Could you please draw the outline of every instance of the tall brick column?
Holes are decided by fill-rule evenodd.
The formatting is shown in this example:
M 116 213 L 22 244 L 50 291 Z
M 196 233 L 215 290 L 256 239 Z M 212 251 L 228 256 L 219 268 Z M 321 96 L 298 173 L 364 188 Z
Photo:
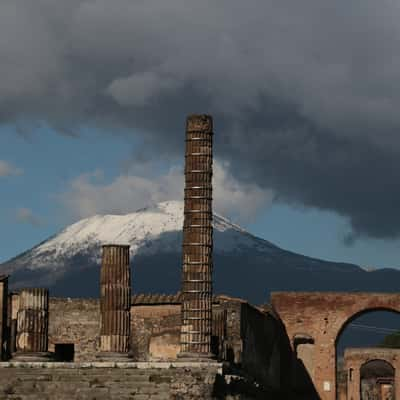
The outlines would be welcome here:
M 101 316 L 100 351 L 97 357 L 109 360 L 122 361 L 126 361 L 129 356 L 130 324 L 131 284 L 129 254 L 129 245 L 104 245 L 102 248 L 102 259 L 100 283 L 101 285 L 101 300 L 100 298 Z
M 182 304 L 181 351 L 179 357 L 200 358 L 212 358 L 211 349 L 212 305 L 212 248 L 213 244 L 212 229 L 212 150 L 213 124 L 211 116 L 205 115 L 192 115 L 187 118 L 186 129 L 185 182 L 183 241 Z
M 48 361 L 50 354 L 48 350 L 49 296 L 49 289 L 39 288 L 28 288 L 21 290 L 19 297 L 19 309 L 17 315 L 17 325 L 16 352 L 14 356 L 15 359 L 27 361 Z

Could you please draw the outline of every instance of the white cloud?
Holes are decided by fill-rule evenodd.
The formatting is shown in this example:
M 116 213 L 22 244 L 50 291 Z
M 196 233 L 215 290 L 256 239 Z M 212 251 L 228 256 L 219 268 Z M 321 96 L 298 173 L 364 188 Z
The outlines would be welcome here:
M 229 173 L 229 162 L 214 162 L 213 190 L 214 208 L 217 212 L 223 215 L 228 216 L 239 222 L 247 222 L 255 217 L 258 211 L 270 205 L 274 198 L 274 191 L 262 188 L 253 182 L 244 183 L 235 179 L 233 175 Z
M 101 171 L 83 174 L 71 181 L 67 191 L 58 196 L 72 218 L 82 218 L 97 214 L 122 214 L 131 212 L 151 204 L 169 200 L 183 200 L 184 178 L 182 168 L 173 166 L 166 173 L 156 176 L 151 176 L 147 174 L 137 174 L 133 173 L 117 176 L 113 181 L 105 183 Z M 267 206 L 272 202 L 274 195 L 272 191 L 262 189 L 253 183 L 244 184 L 237 181 L 227 170 L 228 164 L 214 161 L 214 167 L 213 184 L 214 210 L 222 215 L 230 217 L 239 222 L 244 222 L 254 217 L 260 209 Z
M 132 175 L 121 175 L 117 177 L 110 183 L 105 183 L 101 175 L 101 171 L 97 171 L 81 175 L 72 181 L 67 192 L 61 195 L 62 202 L 67 208 L 70 214 L 75 218 L 82 218 L 96 214 L 122 214 L 134 211 L 149 204 L 167 200 L 172 200 L 182 197 L 183 189 L 182 174 L 175 168 L 171 168 L 166 174 L 152 179 L 144 176 Z
M 15 175 L 20 175 L 23 173 L 22 169 L 18 168 L 7 162 L 2 160 L 0 160 L 0 177 L 3 177 Z
M 23 208 L 18 208 L 16 211 L 16 218 L 18 222 L 22 223 L 26 223 L 35 226 L 39 226 L 43 225 L 43 221 L 38 217 L 34 215 L 31 209 L 22 207 Z

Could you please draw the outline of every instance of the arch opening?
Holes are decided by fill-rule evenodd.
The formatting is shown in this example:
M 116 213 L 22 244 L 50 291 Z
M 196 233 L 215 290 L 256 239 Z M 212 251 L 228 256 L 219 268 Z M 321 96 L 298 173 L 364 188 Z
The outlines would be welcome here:
M 336 361 L 335 365 L 336 383 L 336 399 L 341 400 L 352 399 L 384 400 L 393 400 L 395 395 L 394 387 L 395 381 L 395 368 L 386 360 L 387 356 L 390 362 L 392 352 L 400 352 L 400 311 L 389 308 L 383 308 L 379 307 L 360 310 L 345 321 L 338 333 L 335 342 L 335 349 Z M 382 369 L 381 377 L 367 378 L 369 369 L 370 376 L 375 368 L 377 376 Z M 349 394 L 353 385 L 358 388 L 358 394 L 354 395 Z M 386 389 L 386 394 L 376 394 L 378 386 Z M 382 360 L 375 354 L 381 354 L 388 364 L 382 364 Z M 376 359 L 380 359 L 379 363 L 371 362 Z M 386 365 L 386 370 L 381 366 Z M 375 381 L 375 386 L 371 383 Z M 364 366 L 361 372 L 362 365 Z
M 376 359 L 365 362 L 360 369 L 360 400 L 395 400 L 395 395 L 394 387 L 395 383 L 395 369 L 391 363 L 385 360 L 380 359 Z

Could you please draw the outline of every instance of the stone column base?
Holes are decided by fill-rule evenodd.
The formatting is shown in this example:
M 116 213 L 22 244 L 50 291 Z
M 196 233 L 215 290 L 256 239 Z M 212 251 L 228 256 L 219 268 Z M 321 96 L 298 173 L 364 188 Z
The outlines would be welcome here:
M 98 359 L 98 361 L 111 362 L 129 362 L 133 361 L 130 354 L 128 353 L 108 352 L 101 352 L 96 354 L 96 359 Z
M 49 352 L 16 352 L 12 354 L 12 361 L 21 362 L 49 362 L 54 361 L 53 356 L 53 354 Z

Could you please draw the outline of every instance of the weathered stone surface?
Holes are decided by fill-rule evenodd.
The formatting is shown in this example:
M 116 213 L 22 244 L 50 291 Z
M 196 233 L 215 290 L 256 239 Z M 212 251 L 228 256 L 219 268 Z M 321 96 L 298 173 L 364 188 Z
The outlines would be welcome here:
M 135 360 L 150 360 L 175 359 L 180 349 L 180 333 L 181 315 L 180 304 L 167 305 L 140 305 L 131 307 L 132 335 L 131 342 L 132 352 Z M 160 347 L 161 343 L 164 347 Z
M 261 399 L 284 400 L 294 400 L 301 399 L 294 396 L 288 397 L 281 392 L 276 392 L 263 388 L 251 379 L 239 373 L 229 374 L 224 371 L 223 364 L 215 362 L 147 362 L 109 363 L 104 362 L 82 363 L 28 363 L 6 362 L 0 363 L 0 400 L 28 400 L 32 399 L 69 400 L 133 399 L 162 400 L 209 400 L 213 399 L 228 400 L 250 400 Z
M 285 326 L 294 351 L 295 349 L 295 336 L 304 335 L 310 338 L 310 344 L 313 343 L 312 357 L 304 362 L 308 365 L 310 376 L 322 400 L 335 400 L 336 396 L 336 342 L 340 334 L 350 320 L 354 317 L 371 310 L 384 310 L 400 312 L 400 294 L 390 293 L 363 293 L 357 292 L 351 293 L 329 292 L 276 292 L 271 294 L 271 304 L 282 320 Z
M 344 359 L 344 366 L 347 373 L 347 399 L 360 400 L 361 387 L 360 386 L 360 373 L 362 366 L 371 361 L 381 360 L 386 362 L 392 366 L 394 370 L 394 382 L 395 394 L 394 398 L 400 398 L 400 349 L 382 348 L 351 348 L 345 350 Z M 381 397 L 384 399 L 392 397 Z
M 56 344 L 73 344 L 75 349 L 75 356 L 74 361 L 90 361 L 94 359 L 99 346 L 100 326 L 100 303 L 98 299 L 81 299 L 59 298 L 50 298 L 49 309 L 49 351 L 54 352 Z
M 130 330 L 130 314 L 131 292 L 130 266 L 129 257 L 129 246 L 117 245 L 102 245 L 102 261 L 100 282 L 101 284 L 101 295 L 100 299 L 101 317 L 100 344 L 100 351 L 103 356 L 112 357 L 118 357 L 118 354 L 127 356 L 129 350 Z
M 207 115 L 192 115 L 187 118 L 186 131 L 185 180 L 183 240 L 182 306 L 181 345 L 181 356 L 211 356 L 212 319 L 212 271 L 213 267 L 212 254 L 213 249 L 212 206 L 212 146 L 213 128 L 212 117 Z
M 48 349 L 48 331 L 49 299 L 49 293 L 48 289 L 40 288 L 29 288 L 27 289 L 22 289 L 19 298 L 19 308 L 17 316 L 17 334 L 16 345 L 17 349 L 16 356 L 23 356 L 27 355 L 32 356 L 46 353 Z
M 152 363 L 127 363 L 112 367 L 98 363 L 92 363 L 89 368 L 87 364 L 73 363 L 52 363 L 0 363 L 0 400 L 18 399 L 22 400 L 35 399 L 93 399 L 145 399 L 149 400 L 180 399 L 196 400 L 213 398 L 214 385 L 216 378 L 222 371 L 222 365 L 217 363 Z

